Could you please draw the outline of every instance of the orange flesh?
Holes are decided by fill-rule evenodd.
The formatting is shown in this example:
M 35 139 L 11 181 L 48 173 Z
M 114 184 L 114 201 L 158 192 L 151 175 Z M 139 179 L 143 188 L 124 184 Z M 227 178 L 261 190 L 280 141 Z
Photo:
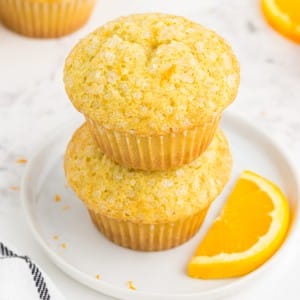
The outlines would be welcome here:
M 277 31 L 281 34 L 294 41 L 300 43 L 300 0 L 262 0 L 262 9 L 265 17 L 269 24 Z
M 300 1 L 298 0 L 275 0 L 275 2 L 278 7 L 282 12 L 283 13 L 289 16 L 293 24 L 297 25 L 298 23 L 300 26 Z
M 272 219 L 269 215 L 273 210 L 274 207 L 272 202 L 266 194 L 257 187 L 255 183 L 242 179 L 238 181 L 236 186 L 232 192 L 224 209 L 224 214 L 225 218 L 222 217 L 213 224 L 197 251 L 195 255 L 212 256 L 221 253 L 236 253 L 245 251 L 257 243 L 259 237 L 267 233 L 271 223 Z M 253 199 L 258 197 L 260 201 L 253 201 Z

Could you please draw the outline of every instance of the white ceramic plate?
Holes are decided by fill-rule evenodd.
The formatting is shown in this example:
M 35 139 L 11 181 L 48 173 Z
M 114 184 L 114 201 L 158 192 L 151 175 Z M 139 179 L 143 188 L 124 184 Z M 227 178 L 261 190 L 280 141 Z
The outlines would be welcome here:
M 65 187 L 65 183 L 63 167 L 63 154 L 67 143 L 73 132 L 83 120 L 75 120 L 60 128 L 37 152 L 28 165 L 22 182 L 22 197 L 27 218 L 34 236 L 52 260 L 65 272 L 80 282 L 89 286 L 105 294 L 122 299 L 157 300 L 214 299 L 238 290 L 244 284 L 255 278 L 272 263 L 276 272 L 276 261 L 284 255 L 295 230 L 298 218 L 299 202 L 299 188 L 297 176 L 285 152 L 268 137 L 258 129 L 236 115 L 231 113 L 225 115 L 222 122 L 222 127 L 228 136 L 234 159 L 234 167 L 231 181 L 212 206 L 201 230 L 192 240 L 177 248 L 161 252 L 151 253 L 137 252 L 119 247 L 104 238 L 93 225 L 84 206 L 70 189 Z M 187 263 L 204 233 L 221 208 L 228 192 L 237 177 L 245 169 L 250 169 L 272 180 L 281 187 L 289 199 L 293 217 L 289 235 L 281 249 L 266 263 L 262 267 L 248 275 L 240 278 L 224 280 L 198 280 L 189 278 L 185 273 Z M 128 280 L 132 280 L 137 289 L 136 291 L 129 290 L 127 284 Z M 57 193 L 61 196 L 61 201 L 57 202 L 53 199 Z M 100 280 L 96 279 L 96 274 L 101 276 Z M 65 250 L 60 244 L 66 243 Z M 59 236 L 58 240 L 53 239 L 55 235 Z

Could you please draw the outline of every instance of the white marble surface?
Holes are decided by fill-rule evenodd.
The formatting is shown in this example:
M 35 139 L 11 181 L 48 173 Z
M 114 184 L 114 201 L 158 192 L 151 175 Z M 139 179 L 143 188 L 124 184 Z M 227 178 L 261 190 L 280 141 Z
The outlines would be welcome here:
M 76 113 L 65 95 L 62 80 L 62 70 L 65 57 L 75 43 L 88 32 L 107 20 L 122 14 L 144 11 L 161 11 L 186 15 L 218 31 L 232 44 L 241 64 L 242 78 L 239 96 L 230 109 L 237 111 L 253 121 L 276 139 L 287 146 L 294 160 L 296 167 L 300 167 L 300 47 L 284 39 L 267 26 L 261 16 L 258 0 L 246 0 L 242 1 L 228 0 L 186 1 L 174 0 L 156 1 L 134 0 L 128 2 L 121 0 L 111 0 L 107 1 L 101 0 L 90 22 L 85 28 L 68 37 L 55 40 L 32 40 L 17 35 L 0 26 L 0 239 L 8 240 L 36 260 L 49 274 L 68 299 L 109 299 L 82 286 L 65 275 L 52 264 L 33 239 L 22 213 L 18 191 L 9 189 L 13 186 L 19 187 L 24 166 L 16 163 L 19 158 L 29 158 L 39 141 L 47 138 L 47 134 L 66 118 Z M 295 258 L 300 249 L 300 234 L 299 239 L 286 263 L 276 269 L 258 282 L 232 299 L 285 299 L 293 300 L 299 299 L 300 289 L 298 282 L 300 275 L 300 262 Z

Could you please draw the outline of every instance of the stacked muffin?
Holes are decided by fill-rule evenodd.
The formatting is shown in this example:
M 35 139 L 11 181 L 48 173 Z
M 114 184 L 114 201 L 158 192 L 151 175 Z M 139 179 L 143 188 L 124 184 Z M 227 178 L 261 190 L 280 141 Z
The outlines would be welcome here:
M 223 111 L 235 98 L 239 83 L 239 68 L 238 63 L 229 45 L 215 33 L 182 17 L 160 14 L 141 14 L 120 18 L 101 27 L 79 42 L 66 60 L 64 79 L 67 93 L 75 107 L 85 115 L 86 123 L 74 133 L 65 155 L 65 171 L 69 184 L 86 206 L 95 224 L 104 235 L 121 246 L 144 251 L 167 249 L 181 244 L 193 236 L 198 230 L 212 201 L 217 197 L 229 179 L 232 165 L 232 160 L 227 140 L 218 126 Z

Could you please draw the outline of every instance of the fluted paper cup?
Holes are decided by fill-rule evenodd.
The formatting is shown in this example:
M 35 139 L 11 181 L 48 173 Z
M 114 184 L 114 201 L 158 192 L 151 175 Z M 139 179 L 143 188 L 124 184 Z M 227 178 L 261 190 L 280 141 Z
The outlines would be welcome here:
M 129 168 L 145 170 L 164 170 L 177 168 L 194 160 L 202 154 L 207 148 L 212 140 L 219 123 L 221 115 L 218 114 L 203 124 L 168 134 L 162 135 L 140 135 L 129 132 L 124 132 L 108 129 L 96 122 L 86 117 L 89 127 L 102 151 L 115 162 Z
M 50 38 L 62 36 L 66 35 L 80 28 L 86 23 L 90 16 L 94 7 L 96 0 L 13 0 L 0 0 L 0 20 L 6 27 L 16 32 L 29 37 Z
M 160 251 L 176 247 L 184 243 L 193 237 L 199 230 L 207 213 L 208 207 L 195 214 L 173 222 L 150 224 L 142 224 L 126 221 L 114 219 L 93 211 L 89 210 L 90 215 L 92 220 L 99 230 L 106 237 L 113 242 L 123 247 L 141 251 Z

